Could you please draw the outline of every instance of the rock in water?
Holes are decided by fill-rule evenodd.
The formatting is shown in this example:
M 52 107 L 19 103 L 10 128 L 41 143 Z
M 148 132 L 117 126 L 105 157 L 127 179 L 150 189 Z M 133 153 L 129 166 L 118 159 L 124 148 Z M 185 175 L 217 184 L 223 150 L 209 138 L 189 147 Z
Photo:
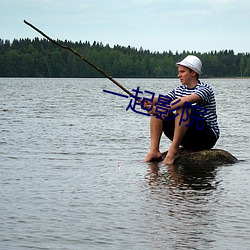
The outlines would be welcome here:
M 214 149 L 198 151 L 181 148 L 179 151 L 179 156 L 175 162 L 174 163 L 174 164 L 179 165 L 189 165 L 193 164 L 198 165 L 216 165 L 229 164 L 235 163 L 239 160 L 235 157 L 233 155 L 226 151 L 221 149 Z M 164 152 L 162 157 L 164 158 L 168 152 Z

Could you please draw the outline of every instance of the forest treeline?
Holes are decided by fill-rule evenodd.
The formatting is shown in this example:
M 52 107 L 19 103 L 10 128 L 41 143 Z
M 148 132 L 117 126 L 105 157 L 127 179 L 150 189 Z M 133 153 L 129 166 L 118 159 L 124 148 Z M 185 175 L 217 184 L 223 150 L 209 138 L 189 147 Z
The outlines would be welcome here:
M 111 47 L 98 42 L 91 44 L 87 41 L 72 42 L 65 40 L 64 42 L 58 41 L 72 48 L 85 57 L 97 66 L 113 77 L 167 77 L 177 77 L 177 70 L 175 63 L 183 59 L 186 55 L 191 54 L 197 55 L 203 61 L 203 77 L 250 77 L 250 53 L 241 53 L 235 54 L 233 50 L 213 51 L 205 53 L 183 51 L 181 53 L 177 51 L 174 53 L 171 51 L 161 53 L 157 52 L 151 52 L 142 48 L 138 49 L 130 46 L 126 47 L 118 45 Z M 32 39 L 14 39 L 13 41 L 0 39 L 0 77 L 74 77 L 78 78 L 93 77 L 103 77 L 98 72 L 72 53 L 57 46 L 45 39 L 36 38 Z

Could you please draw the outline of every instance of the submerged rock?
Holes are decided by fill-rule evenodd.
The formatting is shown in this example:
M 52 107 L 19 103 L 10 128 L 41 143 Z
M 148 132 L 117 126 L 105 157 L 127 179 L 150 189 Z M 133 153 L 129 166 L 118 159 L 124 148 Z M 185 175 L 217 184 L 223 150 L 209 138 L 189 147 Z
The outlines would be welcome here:
M 235 163 L 239 160 L 235 157 L 233 155 L 226 151 L 221 149 L 214 149 L 198 151 L 193 150 L 189 150 L 182 148 L 179 151 L 179 156 L 175 162 L 173 163 L 176 165 L 189 165 L 193 164 L 198 165 L 215 165 L 230 164 Z M 167 152 L 166 152 L 162 154 L 163 159 L 166 156 Z

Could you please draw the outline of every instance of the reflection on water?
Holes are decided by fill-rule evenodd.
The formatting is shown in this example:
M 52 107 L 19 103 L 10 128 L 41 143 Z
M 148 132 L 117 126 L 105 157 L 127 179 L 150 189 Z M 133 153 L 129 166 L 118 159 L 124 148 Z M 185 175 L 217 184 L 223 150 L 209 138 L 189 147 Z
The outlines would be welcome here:
M 150 199 L 154 199 L 156 203 L 154 210 L 150 212 L 155 215 L 154 219 L 162 226 L 164 227 L 167 233 L 166 237 L 171 240 L 169 242 L 170 249 L 176 249 L 188 247 L 191 249 L 200 249 L 199 247 L 206 245 L 207 247 L 214 242 L 212 235 L 216 226 L 215 218 L 217 213 L 210 205 L 216 201 L 217 193 L 215 193 L 218 184 L 216 180 L 216 167 L 212 166 L 197 167 L 196 165 L 190 166 L 166 166 L 159 163 L 148 163 L 148 173 L 146 176 L 150 191 Z M 166 222 L 166 217 L 169 218 L 167 222 L 163 224 L 164 219 Z
M 167 166 L 166 167 L 165 171 L 162 171 L 161 163 L 157 162 L 150 162 L 149 165 L 149 170 L 148 177 L 150 186 L 152 183 L 161 185 L 162 184 L 167 184 L 181 190 L 187 189 L 190 190 L 205 190 L 207 191 L 216 188 L 216 184 L 214 181 L 216 173 L 216 166 L 210 165 L 198 166 L 194 165 L 176 166 L 175 165 Z

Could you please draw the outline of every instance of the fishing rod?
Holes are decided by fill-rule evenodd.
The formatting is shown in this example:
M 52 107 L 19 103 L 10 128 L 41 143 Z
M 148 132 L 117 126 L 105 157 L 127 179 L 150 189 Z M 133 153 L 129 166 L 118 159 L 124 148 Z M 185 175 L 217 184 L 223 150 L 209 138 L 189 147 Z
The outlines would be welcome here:
M 92 63 L 92 62 L 82 55 L 80 55 L 77 51 L 72 48 L 68 46 L 66 46 L 51 38 L 43 32 L 34 26 L 30 23 L 25 20 L 24 19 L 24 23 L 29 26 L 35 30 L 51 42 L 60 47 L 64 49 L 68 50 L 90 65 L 92 67 L 98 71 L 100 73 L 111 81 L 116 85 L 130 96 L 135 98 L 135 96 L 128 90 L 124 87 L 118 82 L 109 75 L 106 73 L 101 69 Z

